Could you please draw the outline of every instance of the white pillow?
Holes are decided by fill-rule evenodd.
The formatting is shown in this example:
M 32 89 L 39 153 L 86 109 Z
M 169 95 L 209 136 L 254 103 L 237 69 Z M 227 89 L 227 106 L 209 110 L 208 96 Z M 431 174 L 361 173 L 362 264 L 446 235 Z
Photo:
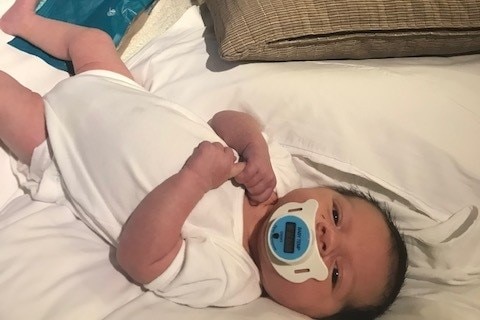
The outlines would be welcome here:
M 480 149 L 476 140 L 480 135 L 480 55 L 449 58 L 421 58 L 351 61 L 266 63 L 239 64 L 226 62 L 219 58 L 211 26 L 205 31 L 203 22 L 195 8 L 190 10 L 180 23 L 166 33 L 160 41 L 153 41 L 128 62 L 136 78 L 155 93 L 199 113 L 207 119 L 218 110 L 228 108 L 249 110 L 265 123 L 267 133 L 288 147 L 292 153 L 357 176 L 367 178 L 393 193 L 401 200 L 406 200 L 438 222 L 468 206 L 480 206 Z

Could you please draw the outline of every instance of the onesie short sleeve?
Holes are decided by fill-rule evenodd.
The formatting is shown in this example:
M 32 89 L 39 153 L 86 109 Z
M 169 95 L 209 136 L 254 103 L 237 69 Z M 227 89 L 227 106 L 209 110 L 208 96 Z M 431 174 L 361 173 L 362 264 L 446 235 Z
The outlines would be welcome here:
M 238 252 L 240 247 L 231 245 L 226 241 L 209 237 L 190 237 L 185 240 L 179 253 L 168 269 L 160 276 L 145 287 L 158 295 L 178 303 L 198 308 L 210 306 L 227 307 L 245 304 L 257 299 L 261 293 L 259 275 L 257 269 L 246 253 Z

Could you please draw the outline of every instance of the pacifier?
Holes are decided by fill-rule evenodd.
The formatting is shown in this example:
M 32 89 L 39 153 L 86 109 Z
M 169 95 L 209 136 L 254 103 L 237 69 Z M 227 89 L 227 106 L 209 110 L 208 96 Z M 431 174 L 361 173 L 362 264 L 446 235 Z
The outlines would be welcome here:
M 318 205 L 318 201 L 311 199 L 303 203 L 290 202 L 281 206 L 274 212 L 269 221 L 266 235 L 267 239 L 266 243 L 268 256 L 274 268 L 282 277 L 291 282 L 296 283 L 301 283 L 311 278 L 321 281 L 325 280 L 328 276 L 328 269 L 321 256 L 317 245 L 315 221 Z

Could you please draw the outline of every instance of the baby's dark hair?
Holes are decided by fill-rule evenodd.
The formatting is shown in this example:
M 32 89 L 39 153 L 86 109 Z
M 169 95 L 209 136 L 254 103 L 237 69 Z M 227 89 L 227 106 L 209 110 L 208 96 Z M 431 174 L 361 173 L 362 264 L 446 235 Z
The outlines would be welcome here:
M 368 202 L 380 211 L 385 220 L 389 230 L 391 242 L 391 247 L 390 251 L 391 257 L 390 272 L 386 287 L 378 304 L 359 307 L 346 306 L 337 313 L 329 317 L 321 319 L 336 320 L 347 320 L 351 319 L 360 320 L 371 320 L 376 318 L 383 314 L 388 310 L 395 300 L 404 284 L 408 263 L 408 258 L 406 246 L 403 238 L 393 220 L 390 211 L 388 207 L 377 200 L 368 192 L 364 192 L 356 188 L 331 187 L 331 189 L 345 196 L 362 199 Z

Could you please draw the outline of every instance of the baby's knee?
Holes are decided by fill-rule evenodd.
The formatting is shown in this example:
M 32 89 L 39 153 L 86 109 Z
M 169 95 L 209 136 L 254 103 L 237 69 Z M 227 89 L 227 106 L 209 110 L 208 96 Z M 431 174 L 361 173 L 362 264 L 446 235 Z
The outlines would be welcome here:
M 109 43 L 113 43 L 113 41 L 111 37 L 104 31 L 99 29 L 93 28 L 87 28 L 77 35 L 76 39 L 75 39 L 77 44 L 81 45 L 85 45 L 89 47 L 95 47 L 95 46 L 106 42 Z
M 0 71 L 0 96 L 1 94 L 3 101 L 4 99 L 4 95 L 7 94 L 10 96 L 16 94 L 19 90 L 21 94 L 22 92 L 28 90 L 22 86 L 19 82 L 7 73 L 1 70 Z

